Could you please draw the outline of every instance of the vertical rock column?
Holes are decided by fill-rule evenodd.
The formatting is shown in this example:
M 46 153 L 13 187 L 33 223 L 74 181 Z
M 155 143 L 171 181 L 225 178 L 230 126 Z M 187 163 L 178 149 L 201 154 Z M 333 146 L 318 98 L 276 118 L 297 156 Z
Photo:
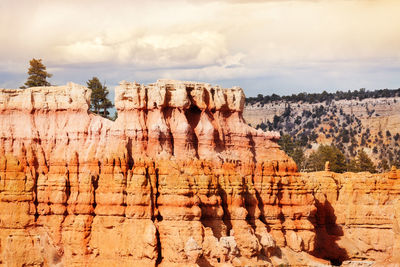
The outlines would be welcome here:
M 156 162 L 156 167 L 158 170 L 158 185 L 159 195 L 157 202 L 159 214 L 157 218 L 157 226 L 159 234 L 161 249 L 162 264 L 166 266 L 178 266 L 182 264 L 189 266 L 195 264 L 202 255 L 202 249 L 201 244 L 203 243 L 204 229 L 200 220 L 201 216 L 200 199 L 197 193 L 197 171 L 193 162 L 186 162 L 161 160 Z
M 0 158 L 0 264 L 15 267 L 25 265 L 23 264 L 39 265 L 43 264 L 45 260 L 40 252 L 41 248 L 41 241 L 39 236 L 26 230 L 29 227 L 33 227 L 35 220 L 35 210 L 34 199 L 35 175 L 34 171 L 26 166 L 26 160 L 20 157 L 18 158 L 12 155 L 3 155 Z

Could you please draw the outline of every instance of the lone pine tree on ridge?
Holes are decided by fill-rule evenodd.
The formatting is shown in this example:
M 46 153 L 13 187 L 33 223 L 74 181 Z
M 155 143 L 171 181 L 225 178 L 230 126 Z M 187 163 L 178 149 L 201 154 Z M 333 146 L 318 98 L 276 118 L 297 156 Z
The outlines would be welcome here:
M 39 86 L 51 86 L 51 84 L 46 79 L 52 77 L 52 74 L 51 74 L 46 71 L 46 66 L 42 63 L 42 59 L 36 59 L 34 58 L 29 62 L 30 66 L 28 70 L 28 78 L 24 85 L 24 86 L 19 87 L 22 89 Z
M 100 115 L 105 118 L 109 118 L 108 115 L 110 114 L 108 110 L 109 109 L 113 107 L 113 106 L 112 102 L 108 99 L 108 96 L 109 92 L 106 86 L 102 84 L 101 83 L 97 77 L 94 77 L 87 82 L 87 87 L 92 90 L 91 99 L 91 103 L 90 110 L 95 113 Z

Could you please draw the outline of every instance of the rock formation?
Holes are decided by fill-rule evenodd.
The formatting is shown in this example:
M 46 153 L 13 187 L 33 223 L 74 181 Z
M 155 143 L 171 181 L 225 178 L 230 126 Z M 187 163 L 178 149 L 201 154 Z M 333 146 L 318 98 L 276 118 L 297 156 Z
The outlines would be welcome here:
M 90 89 L 71 83 L 66 86 L 35 88 L 20 90 L 0 89 L 0 265 L 11 266 L 113 266 L 117 263 L 121 266 L 267 266 L 283 264 L 298 265 L 317 265 L 357 260 L 368 260 L 382 263 L 399 262 L 400 206 L 398 200 L 400 192 L 399 171 L 394 169 L 390 173 L 381 175 L 359 174 L 335 174 L 328 171 L 309 174 L 298 173 L 296 165 L 276 144 L 279 134 L 252 129 L 243 119 L 244 94 L 241 88 L 225 89 L 203 83 L 161 80 L 146 86 L 135 83 L 122 82 L 115 90 L 115 103 L 119 118 L 114 122 L 88 112 Z

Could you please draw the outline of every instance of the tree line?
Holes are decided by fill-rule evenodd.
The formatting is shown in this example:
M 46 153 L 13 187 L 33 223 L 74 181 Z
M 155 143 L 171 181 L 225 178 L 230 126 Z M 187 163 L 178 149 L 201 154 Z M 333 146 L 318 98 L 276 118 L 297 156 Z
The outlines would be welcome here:
M 254 104 L 258 103 L 262 104 L 266 104 L 278 101 L 293 102 L 315 103 L 328 102 L 342 100 L 362 100 L 368 98 L 376 98 L 393 97 L 400 96 L 400 89 L 382 89 L 371 91 L 367 91 L 364 87 L 359 90 L 350 91 L 352 90 L 346 92 L 342 91 L 337 91 L 334 93 L 329 93 L 325 91 L 321 93 L 306 93 L 306 92 L 284 96 L 280 96 L 276 94 L 268 95 L 265 96 L 261 94 L 258 94 L 257 97 L 250 97 L 246 98 L 246 104 Z
M 290 135 L 284 134 L 278 142 L 282 149 L 290 156 L 291 156 L 298 166 L 299 170 L 308 171 L 322 171 L 325 167 L 325 162 L 330 161 L 331 170 L 334 172 L 342 173 L 347 171 L 356 172 L 368 171 L 372 173 L 376 173 L 376 168 L 374 164 L 362 148 L 360 149 L 355 157 L 351 159 L 346 158 L 345 156 L 339 148 L 333 145 L 320 145 L 317 150 L 312 152 L 308 157 L 305 156 L 301 141 L 294 141 Z
M 87 81 L 87 87 L 92 90 L 90 108 L 92 112 L 101 116 L 108 119 L 115 119 L 115 116 L 111 118 L 109 110 L 113 107 L 112 103 L 108 98 L 109 91 L 104 82 L 103 85 L 97 77 L 93 77 Z M 51 86 L 51 83 L 46 79 L 52 77 L 53 75 L 47 72 L 47 67 L 43 64 L 42 59 L 37 59 L 33 58 L 29 63 L 28 73 L 28 77 L 26 82 L 19 88 L 24 89 L 31 87 L 46 86 Z
M 320 171 L 324 170 L 326 161 L 329 161 L 331 169 L 334 172 L 342 173 L 347 171 L 356 172 L 368 171 L 372 173 L 377 172 L 376 167 L 365 151 L 361 148 L 354 158 L 346 158 L 345 156 L 339 148 L 333 145 L 319 145 L 318 149 L 314 151 L 307 157 L 304 153 L 303 145 L 301 140 L 295 141 L 289 134 L 284 134 L 278 142 L 282 149 L 290 156 L 291 156 L 296 163 L 299 169 L 303 171 Z

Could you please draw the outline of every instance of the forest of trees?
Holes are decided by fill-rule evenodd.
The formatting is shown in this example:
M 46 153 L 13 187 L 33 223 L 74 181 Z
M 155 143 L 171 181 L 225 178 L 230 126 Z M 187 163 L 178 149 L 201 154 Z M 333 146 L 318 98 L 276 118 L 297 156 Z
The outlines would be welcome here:
M 351 158 L 352 159 L 346 157 L 339 148 L 333 145 L 321 145 L 307 157 L 304 154 L 304 148 L 300 141 L 294 141 L 290 135 L 284 134 L 278 142 L 282 149 L 290 156 L 291 156 L 298 166 L 299 170 L 306 171 L 320 171 L 324 170 L 326 161 L 330 162 L 331 171 L 342 173 L 347 171 L 356 172 L 368 171 L 372 173 L 377 172 L 376 167 L 363 149 L 359 150 L 355 157 Z
M 334 93 L 329 93 L 325 91 L 321 93 L 304 93 L 295 94 L 284 96 L 280 96 L 276 94 L 269 95 L 263 96 L 262 94 L 258 94 L 257 97 L 250 97 L 246 98 L 246 104 L 254 104 L 256 103 L 265 104 L 277 101 L 292 102 L 318 103 L 325 102 L 330 102 L 334 100 L 354 100 L 356 99 L 361 100 L 367 98 L 374 98 L 391 97 L 400 96 L 400 89 L 381 89 L 372 91 L 368 91 L 363 88 L 359 90 L 351 91 L 350 90 L 346 92 L 342 91 L 337 91 Z

